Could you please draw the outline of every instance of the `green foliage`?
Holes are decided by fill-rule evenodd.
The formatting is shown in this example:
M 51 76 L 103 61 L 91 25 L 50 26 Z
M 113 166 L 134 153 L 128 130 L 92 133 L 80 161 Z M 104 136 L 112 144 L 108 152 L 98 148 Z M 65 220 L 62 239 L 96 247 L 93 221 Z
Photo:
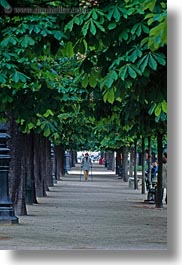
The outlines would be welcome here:
M 67 148 L 72 147 L 78 148 L 85 146 L 93 148 L 94 144 L 106 149 L 111 148 L 115 149 L 120 148 L 123 144 L 128 145 L 137 137 L 155 134 L 159 130 L 166 131 L 167 110 L 166 85 L 166 58 L 167 26 L 166 1 L 149 0 L 145 1 L 139 0 L 129 0 L 117 1 L 100 1 L 97 6 L 79 14 L 48 14 L 4 16 L 0 21 L 1 32 L 0 41 L 0 113 L 12 112 L 24 133 L 29 133 L 33 130 L 51 139 L 57 144 L 63 143 Z M 44 1 L 31 1 L 16 2 L 17 6 L 25 4 L 29 6 L 44 5 Z M 64 1 L 60 4 L 69 7 L 74 7 L 79 3 L 70 1 Z M 46 6 L 59 6 L 59 1 L 54 1 L 46 4 Z M 1 0 L 0 4 L 5 8 L 9 7 L 7 1 Z

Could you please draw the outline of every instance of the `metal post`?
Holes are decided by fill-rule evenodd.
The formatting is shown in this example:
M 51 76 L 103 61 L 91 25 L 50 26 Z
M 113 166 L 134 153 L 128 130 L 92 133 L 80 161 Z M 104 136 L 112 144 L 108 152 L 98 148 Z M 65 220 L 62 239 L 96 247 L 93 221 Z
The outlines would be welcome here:
M 14 211 L 13 204 L 10 199 L 9 195 L 9 191 L 8 178 L 10 157 L 9 153 L 9 149 L 7 147 L 7 142 L 10 138 L 10 136 L 6 133 L 7 131 L 7 126 L 4 124 L 0 123 L 0 224 L 17 224 L 19 219 L 15 216 Z

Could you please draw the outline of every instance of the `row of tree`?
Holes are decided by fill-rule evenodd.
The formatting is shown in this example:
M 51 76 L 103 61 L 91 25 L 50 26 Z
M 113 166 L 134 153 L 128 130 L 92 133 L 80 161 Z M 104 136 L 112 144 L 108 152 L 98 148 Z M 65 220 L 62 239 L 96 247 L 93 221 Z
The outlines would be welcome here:
M 31 185 L 33 194 L 34 202 L 36 202 L 36 196 L 45 196 L 48 186 L 52 185 L 51 174 L 51 142 L 56 146 L 57 175 L 58 179 L 64 173 L 63 164 L 64 151 L 68 149 L 72 150 L 91 149 L 119 151 L 123 148 L 135 146 L 141 141 L 144 149 L 144 140 L 153 137 L 158 143 L 159 174 L 157 207 L 161 207 L 162 163 L 162 141 L 166 140 L 167 124 L 166 55 L 167 32 L 166 28 L 167 14 L 167 4 L 165 0 L 160 0 L 90 1 L 62 1 L 61 7 L 67 8 L 65 12 L 55 14 L 43 13 L 33 14 L 33 10 L 38 7 L 55 8 L 60 6 L 59 1 L 49 1 L 45 0 L 33 1 L 11 1 L 1 0 L 1 10 L 0 26 L 1 30 L 0 43 L 0 106 L 1 120 L 9 123 L 9 130 L 12 136 L 10 144 L 13 158 L 11 164 L 11 194 L 14 202 L 22 201 L 20 213 L 26 213 L 22 192 Z M 32 10 L 29 14 L 16 11 L 26 7 Z M 75 8 L 75 13 L 70 12 Z

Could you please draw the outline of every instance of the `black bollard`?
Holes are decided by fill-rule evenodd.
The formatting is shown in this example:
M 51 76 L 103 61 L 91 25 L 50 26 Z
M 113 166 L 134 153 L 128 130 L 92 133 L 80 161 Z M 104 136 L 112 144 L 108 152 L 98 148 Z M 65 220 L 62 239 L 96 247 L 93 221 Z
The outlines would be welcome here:
M 0 224 L 17 224 L 19 219 L 15 216 L 14 211 L 13 204 L 10 199 L 9 194 L 8 176 L 9 172 L 9 165 L 10 159 L 9 150 L 7 147 L 7 142 L 10 138 L 10 136 L 6 133 L 7 131 L 7 126 L 4 124 L 0 123 Z

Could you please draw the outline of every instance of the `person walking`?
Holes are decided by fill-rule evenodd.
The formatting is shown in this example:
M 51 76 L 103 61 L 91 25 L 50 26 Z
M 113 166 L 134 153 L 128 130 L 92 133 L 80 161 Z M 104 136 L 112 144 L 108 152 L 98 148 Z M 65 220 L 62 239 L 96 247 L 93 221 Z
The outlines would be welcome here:
M 167 205 L 167 155 L 166 151 L 163 155 L 163 160 L 162 175 L 162 189 L 164 193 L 164 189 L 166 189 L 166 192 L 165 201 Z
M 89 158 L 89 154 L 87 153 L 85 153 L 85 155 L 83 159 L 82 158 L 81 166 L 84 172 L 84 177 L 85 181 L 88 181 L 89 179 L 88 180 L 89 176 L 89 171 L 92 166 L 91 158 Z

